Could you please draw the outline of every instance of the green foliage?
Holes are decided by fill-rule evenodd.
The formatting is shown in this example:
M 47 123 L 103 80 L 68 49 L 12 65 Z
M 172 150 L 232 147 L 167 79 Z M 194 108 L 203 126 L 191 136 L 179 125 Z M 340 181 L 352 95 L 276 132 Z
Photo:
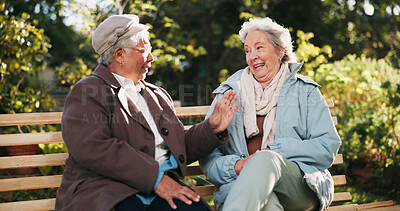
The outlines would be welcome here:
M 394 69 L 392 65 L 383 59 L 376 60 L 363 57 L 357 57 L 354 55 L 348 55 L 343 60 L 332 63 L 321 65 L 316 72 L 315 79 L 323 86 L 323 90 L 325 97 L 334 99 L 336 104 L 334 110 L 338 117 L 338 129 L 343 141 L 341 148 L 341 152 L 345 154 L 346 158 L 351 160 L 355 160 L 359 158 L 367 159 L 371 164 L 383 168 L 392 165 L 400 165 L 400 155 L 399 139 L 400 135 L 400 75 L 398 69 Z
M 152 66 L 154 74 L 149 76 L 147 80 L 165 86 L 173 98 L 181 101 L 182 105 L 197 104 L 210 104 L 209 96 L 211 89 L 218 85 L 219 70 L 226 69 L 231 73 L 242 67 L 245 62 L 242 56 L 241 43 L 236 36 L 232 36 L 232 40 L 239 41 L 235 43 L 238 48 L 229 45 L 233 42 L 225 42 L 233 33 L 237 31 L 239 13 L 235 7 L 235 3 L 230 1 L 214 1 L 210 0 L 196 1 L 169 1 L 162 4 L 154 17 L 141 17 L 141 21 L 147 23 L 151 23 L 153 27 L 149 30 L 156 36 L 151 40 L 156 60 Z M 159 49 L 156 39 L 160 39 L 178 51 L 175 53 L 171 52 L 167 52 L 165 47 Z M 184 86 L 192 86 L 192 93 L 188 94 L 179 93 Z M 205 92 L 199 87 L 213 87 Z M 163 61 L 165 57 L 169 62 L 163 62 L 162 65 L 157 60 Z M 171 23 L 172 27 L 167 27 L 166 23 Z M 160 56 L 166 53 L 168 57 Z
M 298 61 L 305 61 L 304 65 L 302 69 L 302 73 L 309 76 L 309 77 L 313 77 L 316 68 L 317 68 L 322 64 L 327 63 L 329 58 L 332 56 L 332 49 L 330 46 L 326 45 L 321 48 L 314 45 L 310 41 L 315 35 L 311 32 L 305 33 L 299 29 L 297 32 L 297 38 L 296 42 L 298 47 L 295 52 L 297 56 Z
M 387 0 L 373 1 L 349 1 L 325 0 L 320 2 L 321 6 L 321 10 L 324 14 L 320 17 L 322 21 L 317 25 L 323 25 L 318 34 L 323 36 L 326 44 L 335 47 L 335 58 L 339 59 L 348 54 L 366 55 L 367 57 L 380 58 L 385 57 L 390 50 L 398 49 L 400 41 L 400 16 L 394 12 L 399 5 L 398 1 Z M 369 12 L 366 8 L 372 9 Z
M 221 71 L 220 69 L 219 77 L 218 79 L 220 83 L 221 83 L 227 80 L 229 76 L 228 74 L 228 70 L 226 69 L 222 69 Z
M 240 39 L 238 34 L 232 34 L 228 39 L 224 41 L 224 46 L 231 48 L 243 48 L 243 45 Z
M 81 59 L 76 59 L 73 63 L 69 63 L 65 62 L 60 66 L 56 68 L 58 80 L 58 84 L 61 86 L 68 86 L 71 88 L 81 79 L 85 77 L 90 75 L 92 73 L 92 69 L 88 68 L 87 64 Z
M 20 17 L 9 16 L 4 3 L 0 5 L 0 73 L 1 77 L 0 90 L 0 109 L 1 113 L 30 112 L 47 109 L 50 110 L 54 102 L 48 95 L 49 89 L 53 88 L 49 85 L 49 80 L 45 78 L 52 75 L 44 75 L 48 69 L 46 60 L 50 46 L 48 37 L 44 35 L 44 30 L 36 27 L 37 21 L 28 22 L 30 15 L 25 13 Z
M 179 43 L 173 42 L 178 39 L 178 34 L 181 28 L 178 22 L 165 14 L 160 14 L 165 3 L 172 2 L 169 0 L 158 0 L 156 1 L 136 1 L 133 3 L 126 1 L 124 2 L 127 4 L 126 8 L 129 8 L 129 13 L 137 14 L 140 18 L 142 22 L 147 24 L 150 28 L 151 43 L 154 50 L 152 51 L 155 60 L 152 64 L 153 69 L 162 69 L 167 68 L 179 74 L 184 71 L 184 69 L 181 63 L 184 60 L 191 54 L 195 57 L 205 54 L 205 52 L 203 48 L 197 49 L 193 44 L 185 45 L 184 42 Z M 155 72 L 150 72 L 149 75 L 151 75 Z

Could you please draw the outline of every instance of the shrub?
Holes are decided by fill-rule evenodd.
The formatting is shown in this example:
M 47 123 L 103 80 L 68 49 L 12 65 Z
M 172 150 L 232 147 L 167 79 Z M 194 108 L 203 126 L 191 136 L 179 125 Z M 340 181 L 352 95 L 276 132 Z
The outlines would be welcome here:
M 400 155 L 399 139 L 400 135 L 400 77 L 399 70 L 394 69 L 390 63 L 383 59 L 376 60 L 363 57 L 357 57 L 354 55 L 348 55 L 342 60 L 336 62 L 321 65 L 317 70 L 315 78 L 323 87 L 322 88 L 325 97 L 334 99 L 337 106 L 333 107 L 338 117 L 338 131 L 343 140 L 341 150 L 349 160 L 354 160 L 362 156 L 381 168 L 393 165 L 399 165 Z

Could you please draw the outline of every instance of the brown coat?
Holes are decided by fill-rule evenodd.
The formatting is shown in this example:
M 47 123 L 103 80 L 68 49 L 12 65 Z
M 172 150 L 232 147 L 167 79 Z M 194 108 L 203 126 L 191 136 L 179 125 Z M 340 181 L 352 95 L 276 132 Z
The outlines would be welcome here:
M 62 135 L 70 155 L 66 162 L 66 169 L 63 175 L 62 182 L 57 194 L 56 210 L 110 210 L 119 202 L 129 196 L 139 192 L 152 193 L 158 173 L 159 163 L 154 159 L 155 153 L 155 143 L 153 134 L 143 115 L 128 101 L 123 92 L 120 85 L 108 69 L 104 65 L 99 65 L 91 76 L 85 78 L 78 82 L 67 96 L 62 119 Z M 146 87 L 143 93 L 161 135 L 178 162 L 179 168 L 170 172 L 181 178 L 185 173 L 187 164 L 199 159 L 204 155 L 209 153 L 216 147 L 224 143 L 227 139 L 219 140 L 213 132 L 207 120 L 185 131 L 183 126 L 176 116 L 170 96 L 162 89 L 151 84 L 144 82 Z

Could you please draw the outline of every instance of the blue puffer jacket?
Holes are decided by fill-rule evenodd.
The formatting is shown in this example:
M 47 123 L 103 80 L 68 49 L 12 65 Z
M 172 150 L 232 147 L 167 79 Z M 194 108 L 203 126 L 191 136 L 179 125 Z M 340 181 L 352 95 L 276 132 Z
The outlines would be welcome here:
M 330 111 L 323 97 L 318 88 L 318 84 L 307 77 L 297 74 L 303 63 L 293 63 L 289 65 L 292 74 L 286 79 L 282 87 L 277 107 L 276 128 L 276 137 L 274 142 L 268 144 L 270 149 L 280 154 L 287 159 L 296 163 L 304 173 L 304 177 L 310 188 L 315 191 L 320 201 L 320 209 L 327 209 L 333 200 L 334 186 L 332 177 L 327 169 L 331 166 L 337 154 L 341 142 L 331 117 Z M 249 156 L 247 149 L 243 121 L 241 106 L 239 108 L 232 122 L 228 128 L 229 139 L 228 143 L 217 148 L 211 153 L 199 161 L 201 168 L 209 180 L 216 184 L 216 188 L 214 194 L 214 200 L 217 208 L 221 208 L 231 187 L 237 176 L 234 170 L 234 166 L 237 161 Z M 243 70 L 239 70 L 225 81 L 213 92 L 216 96 L 206 117 L 207 119 L 213 111 L 216 101 L 220 99 L 226 91 L 232 89 L 239 93 L 239 89 L 237 81 L 240 81 Z M 237 101 L 240 102 L 240 95 Z

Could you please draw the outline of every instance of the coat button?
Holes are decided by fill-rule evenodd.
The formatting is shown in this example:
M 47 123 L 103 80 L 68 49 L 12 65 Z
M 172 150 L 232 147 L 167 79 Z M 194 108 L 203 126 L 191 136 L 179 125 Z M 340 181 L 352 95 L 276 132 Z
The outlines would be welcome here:
M 184 163 L 185 159 L 184 161 L 184 155 L 182 154 L 180 154 L 178 158 L 181 163 Z
M 165 136 L 167 136 L 169 133 L 168 129 L 164 128 L 161 129 L 161 134 Z

